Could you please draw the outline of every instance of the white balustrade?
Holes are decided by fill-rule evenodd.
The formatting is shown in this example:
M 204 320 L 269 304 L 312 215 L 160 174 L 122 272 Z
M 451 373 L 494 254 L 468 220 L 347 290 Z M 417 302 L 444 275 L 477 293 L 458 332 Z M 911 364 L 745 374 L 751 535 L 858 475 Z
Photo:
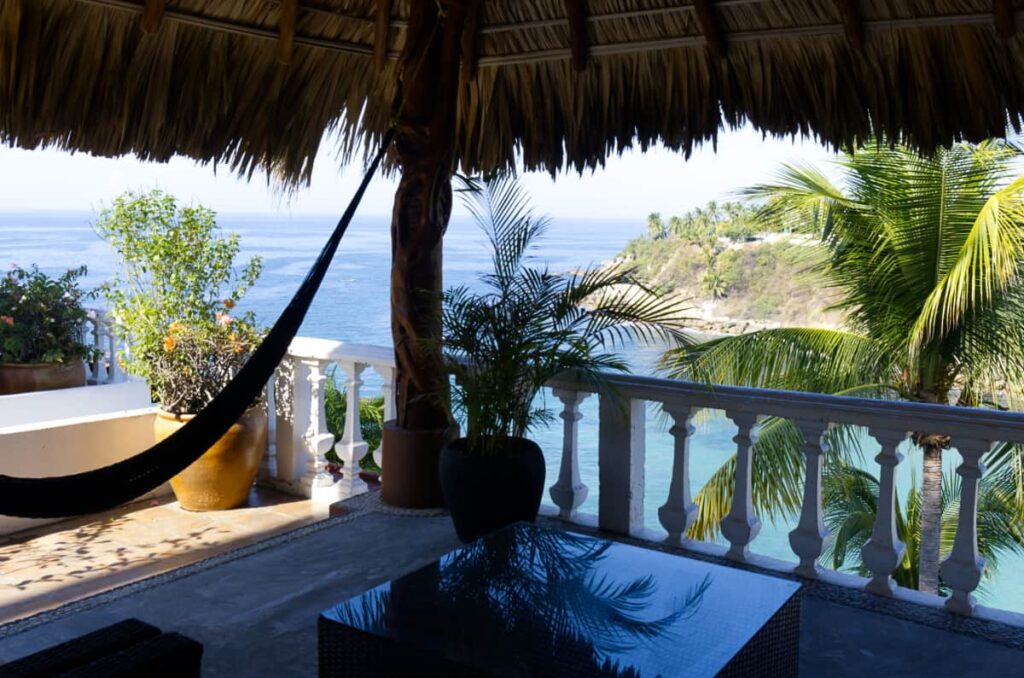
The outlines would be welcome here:
M 832 425 L 864 426 L 883 448 L 876 458 L 880 492 L 875 525 L 860 555 L 871 579 L 828 576 L 828 581 L 859 586 L 879 595 L 902 595 L 892 576 L 906 554 L 896 530 L 896 471 L 903 458 L 900 448 L 912 430 L 948 432 L 963 455 L 958 529 L 952 551 L 942 565 L 942 581 L 953 590 L 945 605 L 950 611 L 967 616 L 975 612 L 973 595 L 984 573 L 984 562 L 977 550 L 977 498 L 984 471 L 983 456 L 995 441 L 1024 443 L 1024 413 L 725 386 L 710 387 L 694 383 L 629 375 L 604 375 L 608 390 L 599 394 L 598 523 L 602 529 L 624 535 L 654 537 L 643 521 L 645 437 L 644 414 L 647 403 L 659 403 L 673 422 L 669 430 L 674 446 L 668 498 L 658 511 L 658 520 L 671 543 L 740 561 L 752 559 L 751 546 L 761 526 L 753 506 L 752 476 L 758 420 L 766 416 L 790 420 L 802 432 L 805 481 L 797 526 L 788 537 L 798 563 L 794 565 L 758 555 L 758 562 L 811 578 L 824 577 L 817 563 L 831 538 L 824 524 L 822 500 L 822 461 L 829 452 L 825 438 Z M 684 537 L 699 513 L 693 501 L 689 479 L 693 413 L 702 409 L 722 410 L 736 425 L 736 471 L 732 503 L 720 527 L 729 548 L 693 543 Z M 589 523 L 593 518 L 578 515 L 577 494 L 557 494 L 555 489 L 583 487 L 572 475 L 579 463 L 578 428 L 580 394 L 575 380 L 559 380 L 552 384 L 563 405 L 564 431 L 562 469 L 551 494 L 562 519 Z M 903 597 L 920 601 L 920 593 Z
M 661 524 L 668 533 L 668 542 L 675 544 L 681 543 L 690 527 L 696 520 L 699 508 L 692 500 L 689 473 L 689 443 L 695 431 L 692 422 L 695 411 L 693 407 L 665 404 L 665 410 L 674 422 L 669 432 L 674 438 L 674 451 L 669 493 L 666 503 L 659 508 L 658 514 Z
M 882 595 L 891 595 L 897 586 L 890 575 L 902 561 L 905 553 L 905 544 L 898 538 L 896 522 L 895 491 L 895 478 L 896 468 L 903 458 L 897 447 L 907 438 L 907 432 L 902 430 L 878 429 L 871 429 L 870 433 L 883 447 L 876 459 L 881 468 L 878 499 L 875 522 L 871 536 L 862 549 L 862 560 L 873 575 L 866 587 L 869 591 Z
M 328 378 L 325 361 L 313 359 L 302 359 L 301 364 L 307 369 L 310 398 L 310 414 L 308 427 L 303 437 L 309 458 L 302 480 L 302 485 L 310 487 L 310 496 L 316 501 L 327 503 L 343 499 L 333 476 L 326 468 L 327 461 L 326 455 L 334 443 L 334 435 L 328 431 L 325 408 L 325 385 Z
M 977 539 L 977 506 L 979 486 L 986 468 L 981 461 L 983 455 L 992 448 L 991 440 L 954 437 L 954 442 L 963 459 L 957 470 L 961 480 L 961 492 L 957 530 L 951 552 L 941 566 L 942 581 L 953 590 L 946 602 L 946 607 L 953 612 L 964 615 L 972 614 L 975 607 L 973 591 L 977 589 L 984 571 L 985 559 L 979 554 Z
M 85 361 L 86 377 L 87 385 L 100 385 L 123 382 L 125 377 L 118 364 L 118 351 L 120 347 L 120 340 L 113 332 L 112 323 L 106 312 L 100 309 L 87 309 L 86 321 L 82 329 L 83 335 L 83 344 L 99 352 L 96 357 Z
M 643 529 L 645 441 L 645 401 L 621 397 L 617 394 L 609 392 L 599 394 L 599 441 L 598 454 L 600 491 L 598 497 L 599 510 L 598 521 L 601 529 L 628 535 L 636 533 Z
M 737 434 L 733 439 L 737 446 L 736 463 L 733 495 L 729 513 L 722 519 L 720 529 L 731 545 L 725 557 L 733 560 L 746 561 L 749 554 L 749 545 L 760 531 L 761 523 L 755 513 L 753 505 L 752 486 L 753 447 L 756 442 L 757 415 L 743 411 L 733 412 L 728 410 L 726 414 L 737 427 Z
M 565 519 L 571 519 L 580 505 L 585 501 L 589 490 L 580 477 L 578 454 L 578 423 L 582 416 L 579 411 L 579 406 L 590 394 L 573 390 L 555 388 L 552 394 L 563 403 L 563 410 L 560 415 L 563 420 L 563 443 L 560 470 L 557 482 L 549 488 L 551 499 L 559 509 L 559 515 Z
M 343 435 L 334 449 L 343 466 L 344 493 L 349 496 L 354 492 L 358 463 L 368 451 L 368 445 L 363 440 L 361 432 L 360 389 L 363 384 L 361 376 L 367 365 L 354 361 L 344 361 L 338 363 L 347 376 L 345 383 L 346 387 L 346 411 Z
M 825 440 L 828 424 L 814 419 L 803 419 L 795 422 L 804 437 L 803 451 L 805 459 L 805 482 L 802 506 L 798 526 L 789 535 L 790 546 L 801 560 L 795 571 L 799 575 L 811 578 L 818 577 L 817 559 L 821 556 L 829 536 L 823 521 L 822 494 L 822 457 L 828 450 Z
M 394 417 L 394 371 L 393 352 L 385 348 L 321 339 L 298 337 L 292 343 L 276 377 L 274 453 L 274 471 L 262 481 L 283 491 L 313 497 L 319 503 L 330 503 L 367 491 L 367 486 L 358 476 L 360 461 L 369 450 L 362 436 L 359 404 L 366 370 L 371 369 L 381 377 L 385 421 Z M 342 379 L 346 400 L 344 428 L 337 442 L 328 427 L 325 397 L 327 379 L 335 375 Z M 342 463 L 340 475 L 328 470 L 326 455 L 332 448 Z

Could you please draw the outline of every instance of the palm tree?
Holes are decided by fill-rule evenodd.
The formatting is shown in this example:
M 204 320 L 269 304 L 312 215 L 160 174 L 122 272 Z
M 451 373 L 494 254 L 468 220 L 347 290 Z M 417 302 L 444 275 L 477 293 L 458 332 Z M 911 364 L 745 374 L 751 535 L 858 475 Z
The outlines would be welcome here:
M 840 569 L 850 560 L 852 569 L 863 576 L 870 576 L 859 557 L 860 549 L 870 537 L 877 512 L 878 480 L 868 472 L 843 463 L 829 465 L 823 477 L 823 497 L 825 505 L 825 522 L 835 536 L 826 556 L 830 556 L 834 569 Z M 978 502 L 978 550 L 986 560 L 985 578 L 990 578 L 996 569 L 999 557 L 1005 553 L 1024 553 L 1024 525 L 1020 523 L 1013 472 L 1005 467 L 998 472 L 987 476 L 981 481 Z M 903 560 L 892 576 L 899 585 L 910 588 L 919 588 L 919 556 L 922 513 L 920 492 L 915 483 L 908 493 L 902 508 L 898 501 L 896 505 L 897 534 L 906 546 Z M 940 552 L 944 558 L 951 551 L 956 532 L 959 511 L 960 479 L 954 472 L 943 475 L 940 499 Z
M 647 220 L 648 236 L 653 240 L 664 239 L 667 235 L 666 226 L 660 214 L 656 212 L 648 215 Z
M 845 330 L 781 328 L 718 339 L 667 353 L 665 362 L 673 376 L 711 382 L 852 395 L 900 398 L 917 402 L 1020 408 L 1024 377 L 1024 289 L 1018 280 L 1024 255 L 1024 178 L 1014 178 L 1019 151 L 1006 143 L 992 142 L 979 145 L 958 145 L 924 158 L 904 148 L 875 145 L 839 160 L 842 181 L 838 186 L 813 167 L 785 166 L 775 183 L 749 188 L 746 196 L 765 201 L 760 217 L 773 227 L 816 234 L 828 255 L 819 269 L 839 298 L 834 307 L 845 313 Z M 772 487 L 754 489 L 759 512 L 777 517 L 796 510 L 802 479 L 798 432 L 785 422 L 771 422 L 755 451 L 755 476 Z M 951 445 L 947 432 L 919 431 L 912 435 L 924 458 L 921 491 L 920 590 L 937 592 L 940 543 L 942 452 Z M 726 512 L 731 478 L 723 467 L 699 496 L 710 508 L 702 507 L 697 533 L 707 534 Z M 990 457 L 1007 464 L 1017 452 L 1004 450 Z M 855 453 L 845 445 L 835 447 L 850 459 Z M 773 497 L 786 498 L 774 506 L 763 502 Z M 855 437 L 839 431 L 848 442 Z

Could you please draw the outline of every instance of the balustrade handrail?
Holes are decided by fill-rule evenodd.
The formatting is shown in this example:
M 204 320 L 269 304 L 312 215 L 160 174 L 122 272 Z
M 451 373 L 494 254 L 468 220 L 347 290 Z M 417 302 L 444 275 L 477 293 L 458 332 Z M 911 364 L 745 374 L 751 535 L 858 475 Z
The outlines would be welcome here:
M 326 339 L 300 336 L 295 338 L 290 345 L 288 355 L 293 358 L 338 361 L 343 360 L 365 364 L 394 367 L 394 353 L 392 349 L 375 345 L 355 343 Z
M 602 381 L 613 389 L 613 393 L 624 399 L 638 399 L 694 407 L 746 412 L 763 416 L 776 416 L 784 418 L 848 424 L 898 431 L 925 431 L 939 433 L 956 433 L 956 437 L 1024 443 L 1024 412 L 924 403 L 893 399 L 880 399 L 724 385 L 710 385 L 687 381 L 629 374 L 605 373 Z M 550 381 L 548 386 L 588 393 L 596 392 L 579 381 L 563 377 Z

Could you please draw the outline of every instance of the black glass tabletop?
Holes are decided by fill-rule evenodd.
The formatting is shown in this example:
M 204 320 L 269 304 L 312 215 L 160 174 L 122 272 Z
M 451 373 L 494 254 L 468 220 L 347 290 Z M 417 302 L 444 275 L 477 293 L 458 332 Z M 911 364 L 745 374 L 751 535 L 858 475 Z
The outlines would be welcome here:
M 384 656 L 407 651 L 410 657 L 434 657 L 473 672 L 498 675 L 710 676 L 745 665 L 762 668 L 795 666 L 799 608 L 795 582 L 684 557 L 528 524 L 517 524 L 450 553 L 434 563 L 324 611 L 321 616 L 321 669 L 324 674 L 326 632 L 343 628 L 368 642 L 391 644 Z

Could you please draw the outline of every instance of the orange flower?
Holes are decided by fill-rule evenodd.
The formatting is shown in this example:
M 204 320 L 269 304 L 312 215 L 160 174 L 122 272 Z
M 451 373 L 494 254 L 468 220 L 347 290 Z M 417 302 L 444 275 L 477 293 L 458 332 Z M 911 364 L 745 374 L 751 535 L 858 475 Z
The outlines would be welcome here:
M 5 316 L 0 316 L 0 321 L 4 322 L 5 323 L 9 326 L 13 326 L 14 325 L 14 321 L 13 317 L 4 315 Z
M 232 309 L 236 306 L 236 302 L 232 299 L 226 299 L 223 303 L 224 307 L 228 309 Z
M 170 352 L 175 348 L 176 342 L 173 336 L 168 335 L 164 339 L 163 348 L 164 346 L 165 351 Z

